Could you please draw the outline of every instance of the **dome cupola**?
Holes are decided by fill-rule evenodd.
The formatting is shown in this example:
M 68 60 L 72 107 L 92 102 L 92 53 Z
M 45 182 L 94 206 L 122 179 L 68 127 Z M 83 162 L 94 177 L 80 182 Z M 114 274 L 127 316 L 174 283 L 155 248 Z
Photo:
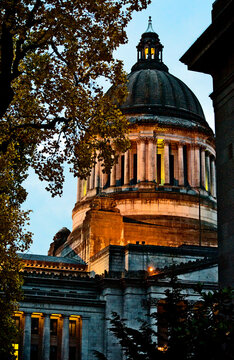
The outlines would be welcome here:
M 160 41 L 158 34 L 153 30 L 151 17 L 149 17 L 148 26 L 146 31 L 142 35 L 139 43 L 137 46 L 137 63 L 133 66 L 132 71 L 143 69 L 157 69 L 165 71 L 169 71 L 167 67 L 162 61 L 162 54 L 163 46 Z

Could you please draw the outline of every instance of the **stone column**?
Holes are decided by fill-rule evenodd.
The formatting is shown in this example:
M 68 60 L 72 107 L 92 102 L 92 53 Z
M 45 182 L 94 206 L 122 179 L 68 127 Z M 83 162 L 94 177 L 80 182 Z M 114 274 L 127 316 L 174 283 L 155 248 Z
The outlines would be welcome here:
M 194 153 L 194 186 L 196 187 L 200 187 L 200 147 L 197 143 L 195 146 Z
M 134 173 L 134 156 L 132 147 L 129 151 L 129 176 L 130 184 L 131 184 L 132 179 L 133 181 Z
M 111 167 L 110 182 L 110 186 L 115 186 L 116 184 L 116 165 L 113 165 L 112 169 Z
M 31 313 L 27 312 L 24 313 L 25 317 L 24 329 L 23 340 L 23 360 L 30 360 L 31 354 Z
M 44 314 L 44 322 L 43 329 L 42 346 L 42 360 L 50 360 L 50 314 Z
M 126 151 L 124 157 L 125 155 L 124 168 L 124 185 L 128 185 L 129 183 L 129 154 L 130 156 L 129 151 Z
M 169 145 L 169 141 L 165 140 L 164 141 L 164 164 L 165 180 L 165 184 L 170 184 L 170 175 L 169 158 L 169 150 L 170 152 Z
M 61 360 L 69 360 L 69 316 L 67 315 L 63 315 L 63 323 L 62 336 L 61 353 Z
M 108 181 L 108 174 L 106 173 L 102 173 L 102 187 L 103 189 L 106 185 Z
M 146 146 L 144 137 L 137 140 L 137 182 L 145 181 L 145 159 L 146 161 L 145 154 Z
M 182 142 L 181 141 L 178 145 L 178 175 L 179 185 L 184 186 L 184 160 L 183 149 L 184 143 Z
M 155 181 L 156 179 L 156 150 L 156 140 L 152 138 L 149 138 L 148 141 L 148 154 L 147 152 L 148 157 L 147 166 L 148 164 L 147 179 L 149 181 Z
M 77 181 L 77 202 L 79 202 L 81 198 L 80 185 L 80 178 L 78 178 Z
M 99 172 L 100 168 L 100 164 L 98 160 L 97 159 L 97 163 L 95 165 L 95 188 L 99 188 L 100 186 L 100 174 Z
M 211 173 L 212 187 L 211 186 L 212 193 L 211 191 L 212 196 L 216 198 L 216 171 L 215 164 L 215 160 L 212 156 L 211 161 Z
M 205 159 L 205 147 L 202 146 L 201 149 L 201 187 L 205 189 L 205 166 L 206 168 Z
M 210 192 L 211 192 L 211 181 L 210 166 L 210 157 L 209 153 L 207 153 L 206 158 L 206 169 L 207 185 L 207 191 Z
M 193 187 L 194 185 L 194 154 L 194 144 L 190 144 L 188 155 L 188 181 L 190 186 Z
M 91 170 L 90 177 L 89 185 L 89 189 L 92 190 L 94 186 L 94 166 Z
M 121 186 L 121 154 L 119 154 L 118 161 L 116 164 L 116 186 Z
M 81 351 L 81 359 L 84 360 L 89 360 L 89 351 L 88 353 L 89 345 L 89 318 L 82 318 L 82 332 L 81 330 L 82 335 L 82 339 L 81 344 L 82 344 Z

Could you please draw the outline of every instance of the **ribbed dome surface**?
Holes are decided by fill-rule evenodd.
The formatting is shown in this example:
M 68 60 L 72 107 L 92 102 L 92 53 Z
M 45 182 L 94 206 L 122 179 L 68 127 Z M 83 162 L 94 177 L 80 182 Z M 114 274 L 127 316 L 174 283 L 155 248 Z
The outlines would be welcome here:
M 121 109 L 125 114 L 147 114 L 162 115 L 182 118 L 195 121 L 204 126 L 208 126 L 209 127 L 205 120 L 201 106 L 198 100 L 191 90 L 180 80 L 166 71 L 162 71 L 156 68 L 151 69 L 141 69 L 136 71 L 132 71 L 128 76 L 128 82 L 127 86 L 128 90 L 128 95 L 126 101 L 122 104 Z

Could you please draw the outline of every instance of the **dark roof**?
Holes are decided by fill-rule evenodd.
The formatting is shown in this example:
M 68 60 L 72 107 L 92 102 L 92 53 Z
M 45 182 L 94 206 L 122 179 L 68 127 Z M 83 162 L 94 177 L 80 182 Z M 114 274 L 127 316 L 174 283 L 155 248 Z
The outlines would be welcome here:
M 132 71 L 128 76 L 128 81 L 127 85 L 128 91 L 128 95 L 126 100 L 121 106 L 122 113 L 129 115 L 146 114 L 150 114 L 170 117 L 173 118 L 189 120 L 201 125 L 209 130 L 209 126 L 206 121 L 200 103 L 192 91 L 179 79 L 172 75 L 168 72 L 154 68 L 146 68 L 135 71 Z M 144 65 L 150 65 L 150 61 Z
M 86 265 L 86 264 L 77 254 L 77 258 L 60 257 L 43 255 L 31 254 L 27 254 L 19 253 L 18 256 L 24 260 L 35 261 L 48 262 L 61 263 L 77 265 Z

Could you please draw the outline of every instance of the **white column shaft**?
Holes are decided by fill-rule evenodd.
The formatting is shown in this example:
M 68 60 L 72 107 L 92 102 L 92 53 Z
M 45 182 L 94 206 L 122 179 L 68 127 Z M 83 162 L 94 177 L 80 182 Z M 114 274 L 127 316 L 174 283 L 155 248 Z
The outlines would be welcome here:
M 111 167 L 110 182 L 110 186 L 115 186 L 116 184 L 116 165 L 113 165 L 112 169 Z
M 69 316 L 64 316 L 63 318 L 63 322 L 62 339 L 61 356 L 61 360 L 69 360 Z
M 49 360 L 50 358 L 50 316 L 49 314 L 45 314 L 44 317 L 43 333 L 42 342 L 42 359 L 45 360 Z
M 194 146 L 192 145 L 191 144 L 188 152 L 188 182 L 191 187 L 195 186 L 194 185 Z
M 128 185 L 129 183 L 129 154 L 130 156 L 129 151 L 126 151 L 124 157 L 125 155 L 124 162 L 124 185 Z
M 178 175 L 179 185 L 184 186 L 184 159 L 183 150 L 183 146 L 184 145 L 180 144 L 178 146 Z
M 208 190 L 210 193 L 211 189 L 211 180 L 210 165 L 210 155 L 207 155 L 206 158 L 206 170 L 207 184 Z
M 146 160 L 145 155 L 146 145 L 144 140 L 143 139 L 140 141 L 138 141 L 137 146 L 137 182 L 145 181 L 145 160 Z
M 204 188 L 205 188 L 205 166 L 206 168 L 205 161 L 205 150 L 203 147 L 201 150 L 201 187 Z
M 81 198 L 81 194 L 80 187 L 81 183 L 80 185 L 80 180 L 78 177 L 77 182 L 77 202 L 79 202 Z
M 23 336 L 23 360 L 30 360 L 31 354 L 31 314 L 29 313 L 25 313 L 24 333 Z
M 147 179 L 149 181 L 155 181 L 156 179 L 156 143 L 152 140 L 150 139 L 148 143 L 148 159 L 147 166 L 148 164 Z
M 164 164 L 165 180 L 165 184 L 169 184 L 170 182 L 170 176 L 169 159 L 169 144 L 170 143 L 166 142 L 164 144 Z
M 97 163 L 95 165 L 95 188 L 101 187 L 100 186 L 100 175 L 99 170 L 100 164 L 97 160 Z
M 199 146 L 197 146 L 195 147 L 194 158 L 194 186 L 196 187 L 200 187 L 200 150 Z
M 212 158 L 211 163 L 211 170 L 212 186 L 212 196 L 216 198 L 216 173 L 215 162 L 214 158 Z

